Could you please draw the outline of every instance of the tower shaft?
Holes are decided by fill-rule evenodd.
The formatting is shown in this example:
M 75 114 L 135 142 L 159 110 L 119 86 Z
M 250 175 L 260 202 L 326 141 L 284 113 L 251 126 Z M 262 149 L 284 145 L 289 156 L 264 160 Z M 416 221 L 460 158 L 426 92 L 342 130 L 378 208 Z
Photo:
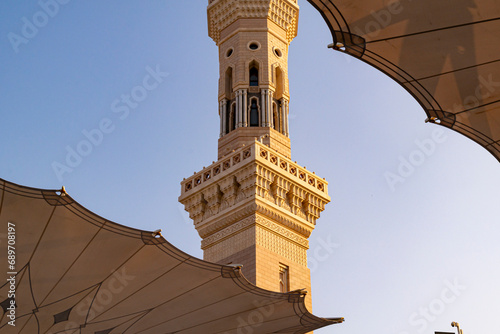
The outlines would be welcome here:
M 209 33 L 219 48 L 220 77 L 219 82 L 219 106 L 220 128 L 218 147 L 218 160 L 211 165 L 181 182 L 181 195 L 179 199 L 189 213 L 202 240 L 205 260 L 223 264 L 243 264 L 242 272 L 249 280 L 258 286 L 266 289 L 284 292 L 300 289 L 311 290 L 310 274 L 307 264 L 308 239 L 324 207 L 330 200 L 326 181 L 290 160 L 291 156 L 288 120 L 289 107 L 288 70 L 288 46 L 297 33 L 298 7 L 295 0 L 210 0 L 207 11 Z M 306 304 L 311 311 L 310 295 L 306 295 Z
M 288 117 L 289 109 L 288 66 L 287 62 L 289 44 L 296 35 L 299 9 L 295 0 L 215 0 L 210 2 L 207 10 L 209 34 L 219 47 L 219 63 L 220 67 L 219 88 L 219 97 L 220 135 L 218 150 L 218 158 L 245 144 L 251 144 L 256 137 L 265 137 L 264 142 L 286 156 L 290 157 L 290 146 Z

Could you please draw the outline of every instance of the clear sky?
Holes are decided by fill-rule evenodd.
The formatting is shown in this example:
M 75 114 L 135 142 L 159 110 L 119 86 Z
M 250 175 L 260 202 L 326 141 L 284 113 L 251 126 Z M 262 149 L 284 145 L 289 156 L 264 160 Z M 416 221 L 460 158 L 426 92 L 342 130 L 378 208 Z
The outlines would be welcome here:
M 499 217 L 500 165 L 485 149 L 446 128 L 424 123 L 425 114 L 408 93 L 384 75 L 357 60 L 326 48 L 333 41 L 324 21 L 308 2 L 301 0 L 298 37 L 292 42 L 289 55 L 290 103 L 290 133 L 292 144 L 292 159 L 328 180 L 331 199 L 310 239 L 309 257 L 312 274 L 313 313 L 320 316 L 345 317 L 345 323 L 317 331 L 317 333 L 357 334 L 361 333 L 412 334 L 451 331 L 450 321 L 458 321 L 466 334 L 492 333 L 497 329 L 500 271 Z M 31 187 L 59 189 L 63 184 L 70 195 L 93 212 L 121 224 L 147 230 L 162 229 L 167 240 L 188 253 L 201 258 L 200 239 L 178 200 L 180 181 L 217 159 L 218 120 L 217 103 L 218 58 L 216 45 L 207 35 L 206 0 L 89 1 L 59 0 L 62 4 L 45 8 L 51 15 L 43 14 L 43 7 L 36 1 L 3 0 L 0 5 L 0 178 Z M 128 102 L 121 97 L 134 93 L 137 99 Z M 155 79 L 144 83 L 144 78 L 153 71 Z

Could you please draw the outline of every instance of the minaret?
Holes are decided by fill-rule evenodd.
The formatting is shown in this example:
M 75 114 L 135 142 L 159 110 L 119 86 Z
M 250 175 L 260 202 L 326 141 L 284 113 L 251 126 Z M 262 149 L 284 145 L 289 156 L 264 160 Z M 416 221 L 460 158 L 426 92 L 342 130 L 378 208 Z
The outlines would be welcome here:
M 270 290 L 285 292 L 300 289 L 311 290 L 310 274 L 307 264 L 308 239 L 325 204 L 330 201 L 327 191 L 327 182 L 291 160 L 288 118 L 289 108 L 288 66 L 287 61 L 289 44 L 296 35 L 299 8 L 295 0 L 210 0 L 207 11 L 209 34 L 219 48 L 220 75 L 218 100 L 220 123 L 218 147 L 218 161 L 182 181 L 180 201 L 189 213 L 202 240 L 205 260 L 222 264 L 243 264 L 242 271 L 246 278 L 258 286 Z M 311 300 L 308 294 L 306 304 L 311 312 Z

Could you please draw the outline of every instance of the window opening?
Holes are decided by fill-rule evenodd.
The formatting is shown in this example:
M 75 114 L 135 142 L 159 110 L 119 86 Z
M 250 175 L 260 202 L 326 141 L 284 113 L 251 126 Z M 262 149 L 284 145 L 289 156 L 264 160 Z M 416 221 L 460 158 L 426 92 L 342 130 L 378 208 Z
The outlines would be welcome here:
M 236 105 L 234 102 L 231 107 L 230 117 L 229 122 L 229 132 L 233 131 L 235 129 L 236 125 Z
M 258 86 L 258 69 L 254 67 L 253 66 L 250 70 L 250 86 Z
M 259 125 L 259 117 L 258 102 L 256 98 L 252 98 L 254 99 L 251 99 L 250 114 L 250 122 L 249 122 L 251 127 L 258 127 Z
M 279 278 L 280 292 L 284 293 L 290 291 L 289 286 L 289 267 L 286 265 L 280 263 L 279 272 Z
M 280 130 L 279 118 L 277 110 L 277 104 L 275 103 L 273 103 L 273 127 L 276 131 L 280 131 L 279 128 Z

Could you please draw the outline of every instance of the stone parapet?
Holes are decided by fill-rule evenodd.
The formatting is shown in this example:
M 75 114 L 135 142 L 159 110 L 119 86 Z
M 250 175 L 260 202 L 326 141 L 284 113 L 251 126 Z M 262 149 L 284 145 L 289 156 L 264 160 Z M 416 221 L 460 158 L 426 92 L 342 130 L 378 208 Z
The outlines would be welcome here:
M 308 246 L 307 239 L 314 228 L 316 221 L 330 200 L 327 182 L 264 144 L 255 141 L 252 145 L 245 146 L 220 159 L 189 178 L 183 180 L 181 184 L 182 192 L 179 199 L 194 221 L 195 226 L 202 239 L 202 248 L 205 250 L 251 227 L 256 227 L 280 236 L 291 244 L 306 250 Z M 306 260 L 296 261 L 301 263 Z
M 178 199 L 181 201 L 193 193 L 193 189 L 200 186 L 205 187 L 212 184 L 223 177 L 241 167 L 253 161 L 258 161 L 281 173 L 283 171 L 287 172 L 283 176 L 293 181 L 297 181 L 298 185 L 304 187 L 319 196 L 325 197 L 326 201 L 330 201 L 328 194 L 328 182 L 314 173 L 292 161 L 288 158 L 254 139 L 254 144 L 241 147 L 223 156 L 217 161 L 188 177 L 181 182 L 181 195 Z

